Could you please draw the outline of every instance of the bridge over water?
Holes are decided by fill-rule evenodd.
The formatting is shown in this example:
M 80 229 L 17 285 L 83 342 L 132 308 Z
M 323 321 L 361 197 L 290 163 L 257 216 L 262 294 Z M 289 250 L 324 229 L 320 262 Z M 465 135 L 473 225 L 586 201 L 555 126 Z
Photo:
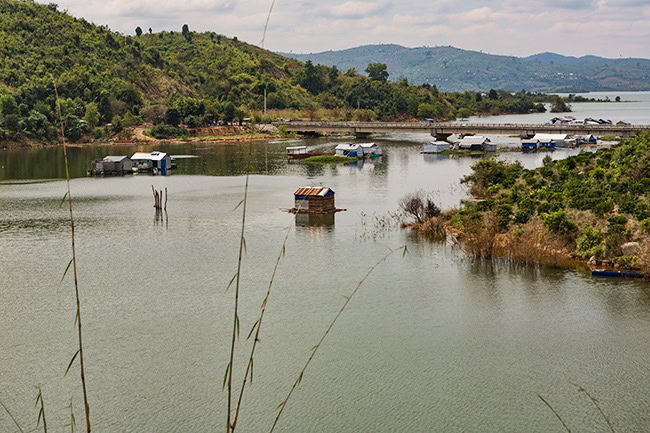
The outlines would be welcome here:
M 650 131 L 650 125 L 588 125 L 574 124 L 554 125 L 532 124 L 507 124 L 449 122 L 435 123 L 413 122 L 314 122 L 290 121 L 288 122 L 275 122 L 274 126 L 284 126 L 289 131 L 293 131 L 304 134 L 329 133 L 340 133 L 358 136 L 367 136 L 374 133 L 402 132 L 409 133 L 428 133 L 439 139 L 445 139 L 453 134 L 482 134 L 505 135 L 518 135 L 523 138 L 530 138 L 539 133 L 545 133 L 577 135 L 612 136 L 630 137 L 644 131 Z

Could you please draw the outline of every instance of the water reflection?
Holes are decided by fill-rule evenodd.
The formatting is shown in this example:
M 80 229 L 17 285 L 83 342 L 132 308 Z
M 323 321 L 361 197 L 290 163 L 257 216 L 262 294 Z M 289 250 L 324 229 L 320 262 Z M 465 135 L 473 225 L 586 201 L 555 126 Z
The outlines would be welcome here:
M 296 227 L 322 227 L 333 228 L 335 224 L 335 213 L 323 214 L 297 213 L 295 219 Z

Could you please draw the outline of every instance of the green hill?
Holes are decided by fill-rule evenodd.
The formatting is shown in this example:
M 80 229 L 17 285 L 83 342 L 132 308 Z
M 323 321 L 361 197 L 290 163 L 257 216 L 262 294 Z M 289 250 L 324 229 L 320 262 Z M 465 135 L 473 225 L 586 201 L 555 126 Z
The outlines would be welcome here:
M 0 0 L 0 142 L 53 142 L 58 134 L 54 82 L 59 92 L 66 137 L 71 140 L 104 139 L 120 134 L 128 138 L 133 126 L 144 124 L 156 125 L 152 135 L 160 138 L 186 134 L 179 124 L 195 127 L 250 117 L 260 122 L 280 117 L 343 120 L 389 120 L 423 118 L 447 119 L 481 113 L 520 113 L 545 110 L 539 102 L 549 100 L 543 95 L 491 91 L 488 96 L 478 92 L 440 93 L 435 85 L 413 85 L 404 80 L 394 82 L 388 81 L 384 65 L 374 65 L 375 74 L 367 77 L 350 70 L 343 75 L 337 68 L 300 62 L 212 32 L 194 33 L 185 25 L 181 31 L 155 33 L 137 28 L 135 36 L 126 36 L 58 10 L 55 4 L 45 5 L 30 1 Z M 268 96 L 269 117 L 263 118 L 262 113 L 265 89 Z M 496 82 L 488 88 L 498 88 L 500 83 Z
M 386 63 L 391 77 L 404 77 L 413 82 L 434 84 L 442 91 L 479 90 L 498 88 L 514 91 L 525 89 L 531 91 L 601 91 L 650 90 L 650 59 L 608 59 L 592 56 L 576 58 L 550 53 L 545 53 L 523 58 L 493 55 L 450 47 L 430 47 L 408 48 L 397 45 L 368 45 L 345 50 L 308 54 L 285 54 L 301 61 L 311 60 L 315 63 L 338 67 L 343 70 L 354 68 L 362 72 L 369 63 Z

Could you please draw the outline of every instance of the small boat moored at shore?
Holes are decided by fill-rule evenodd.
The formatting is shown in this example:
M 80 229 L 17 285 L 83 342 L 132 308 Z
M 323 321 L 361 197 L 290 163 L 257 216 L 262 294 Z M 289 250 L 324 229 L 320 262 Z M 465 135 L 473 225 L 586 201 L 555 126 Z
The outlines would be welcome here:
M 645 278 L 645 274 L 633 271 L 620 271 L 614 270 L 596 269 L 591 270 L 593 276 L 606 277 L 639 278 Z

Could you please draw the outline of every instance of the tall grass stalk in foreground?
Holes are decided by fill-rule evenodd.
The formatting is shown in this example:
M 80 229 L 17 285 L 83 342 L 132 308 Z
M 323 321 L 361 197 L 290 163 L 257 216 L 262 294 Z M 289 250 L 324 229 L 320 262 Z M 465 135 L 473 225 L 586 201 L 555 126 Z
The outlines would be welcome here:
M 1 400 L 0 402 L 0 406 L 2 406 L 5 411 L 18 429 L 20 433 L 25 433 L 21 426 L 20 425 L 7 407 Z
M 540 399 L 552 412 L 558 419 L 562 424 L 565 430 L 569 433 L 571 433 L 570 429 L 558 413 L 550 404 L 550 403 L 539 394 L 537 394 Z
M 340 309 L 326 330 L 317 344 L 312 348 L 312 352 L 293 384 L 287 396 L 279 406 L 279 411 L 269 432 L 273 432 L 286 406 L 294 391 L 303 379 L 304 373 L 316 354 L 321 345 L 329 333 L 352 299 L 367 279 L 380 264 L 384 262 L 397 251 L 403 251 L 404 256 L 407 252 L 407 247 L 406 245 L 394 250 L 392 250 L 371 267 L 367 273 L 357 285 L 350 295 L 345 297 L 345 301 Z
M 590 400 L 594 405 L 601 415 L 607 424 L 611 432 L 612 433 L 616 433 L 614 429 L 608 416 L 603 411 L 598 403 L 598 400 L 591 396 L 589 392 L 587 390 L 580 386 L 573 384 L 578 387 L 578 391 L 585 394 Z
M 247 202 L 250 168 L 250 159 L 252 152 L 252 145 L 249 145 L 249 153 L 245 183 L 244 196 L 241 202 L 237 205 L 235 209 L 243 204 L 241 229 L 237 272 L 228 287 L 235 279 L 235 292 L 233 322 L 231 348 L 229 361 L 224 379 L 224 386 L 227 382 L 227 421 L 226 432 L 228 433 L 234 429 L 234 424 L 231 420 L 232 400 L 232 380 L 235 346 L 236 340 L 239 335 L 239 328 L 238 305 L 240 285 L 240 281 L 242 258 L 246 248 L 245 233 Z
M 37 428 L 39 427 L 42 419 L 44 433 L 48 433 L 47 423 L 45 413 L 45 406 L 41 387 L 37 387 L 39 392 L 35 400 L 34 408 L 40 404 L 39 415 L 38 414 Z
M 257 344 L 259 341 L 259 336 L 266 307 L 268 302 L 275 277 L 281 259 L 285 254 L 287 241 L 292 228 L 290 225 L 287 230 L 287 231 L 274 267 L 268 287 L 260 308 L 260 312 L 259 316 L 248 335 L 247 340 L 255 333 L 251 350 L 239 395 L 231 430 L 234 431 L 237 424 L 244 392 L 248 379 L 250 373 L 250 382 L 253 383 L 253 376 L 254 356 Z
M 75 244 L 75 230 L 71 192 L 70 183 L 70 174 L 68 158 L 64 132 L 64 127 L 62 119 L 61 108 L 56 82 L 53 81 L 56 99 L 57 114 L 61 131 L 60 139 L 63 147 L 67 187 L 67 191 L 63 198 L 64 201 L 67 196 L 70 218 L 71 237 L 72 253 L 72 258 L 65 271 L 63 277 L 63 279 L 72 264 L 76 302 L 76 309 L 75 322 L 78 332 L 78 350 L 73 356 L 67 369 L 66 374 L 77 356 L 79 357 L 81 385 L 82 385 L 86 423 L 86 432 L 91 433 L 90 413 L 90 409 L 87 396 L 87 391 L 85 375 L 81 316 L 80 297 L 78 282 L 77 266 Z

